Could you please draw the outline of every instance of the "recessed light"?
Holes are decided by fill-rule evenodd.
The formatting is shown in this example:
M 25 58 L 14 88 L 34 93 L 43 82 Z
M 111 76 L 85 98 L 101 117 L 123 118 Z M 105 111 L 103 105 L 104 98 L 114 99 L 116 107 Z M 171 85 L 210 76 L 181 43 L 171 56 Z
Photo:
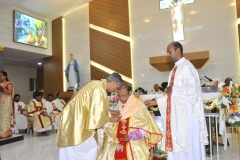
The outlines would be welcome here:
M 195 11 L 191 11 L 190 14 L 195 14 L 197 12 Z
M 38 61 L 38 65 L 41 65 L 43 63 L 39 62 Z
M 151 21 L 149 19 L 145 19 L 145 20 L 143 21 L 147 23 Z
M 144 74 L 141 75 L 144 76 Z

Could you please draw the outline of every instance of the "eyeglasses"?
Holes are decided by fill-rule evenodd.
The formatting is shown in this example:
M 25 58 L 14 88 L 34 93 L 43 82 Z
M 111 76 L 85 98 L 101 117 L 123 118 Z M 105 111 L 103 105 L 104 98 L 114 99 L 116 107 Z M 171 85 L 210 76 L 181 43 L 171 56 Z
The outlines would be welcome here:
M 129 94 L 125 94 L 127 95 L 117 95 L 117 96 L 119 99 L 123 98 L 127 98 Z

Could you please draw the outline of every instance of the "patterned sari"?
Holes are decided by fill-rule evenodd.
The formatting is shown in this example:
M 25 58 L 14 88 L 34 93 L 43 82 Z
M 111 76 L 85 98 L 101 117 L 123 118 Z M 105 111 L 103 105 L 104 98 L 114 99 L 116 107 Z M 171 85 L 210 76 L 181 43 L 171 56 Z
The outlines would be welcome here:
M 11 125 L 13 112 L 13 104 L 12 97 L 13 93 L 10 95 L 7 94 L 3 92 L 0 92 L 0 124 L 0 137 L 4 138 L 5 137 L 9 136 L 10 134 Z M 9 85 L 12 85 L 13 87 L 13 83 L 9 82 L 7 82 L 2 85 L 3 88 L 7 89 Z

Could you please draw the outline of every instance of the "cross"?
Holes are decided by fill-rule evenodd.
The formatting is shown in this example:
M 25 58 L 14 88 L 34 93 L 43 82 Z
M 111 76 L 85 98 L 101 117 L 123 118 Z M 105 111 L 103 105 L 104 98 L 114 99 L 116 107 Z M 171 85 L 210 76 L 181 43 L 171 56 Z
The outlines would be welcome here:
M 184 36 L 184 28 L 183 19 L 184 21 L 183 14 L 183 5 L 185 5 L 195 3 L 195 0 L 160 0 L 160 10 L 165 9 L 166 9 L 170 8 L 171 10 L 172 27 L 173 35 L 173 40 L 176 41 L 181 41 L 185 39 Z

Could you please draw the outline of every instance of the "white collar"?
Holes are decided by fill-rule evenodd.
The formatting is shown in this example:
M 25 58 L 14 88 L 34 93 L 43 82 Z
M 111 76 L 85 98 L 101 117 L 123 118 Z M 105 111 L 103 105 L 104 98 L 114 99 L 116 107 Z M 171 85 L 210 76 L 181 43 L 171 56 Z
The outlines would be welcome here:
M 176 62 L 175 61 L 175 66 L 179 66 L 180 65 L 185 61 L 187 60 L 183 57 L 181 59 Z

